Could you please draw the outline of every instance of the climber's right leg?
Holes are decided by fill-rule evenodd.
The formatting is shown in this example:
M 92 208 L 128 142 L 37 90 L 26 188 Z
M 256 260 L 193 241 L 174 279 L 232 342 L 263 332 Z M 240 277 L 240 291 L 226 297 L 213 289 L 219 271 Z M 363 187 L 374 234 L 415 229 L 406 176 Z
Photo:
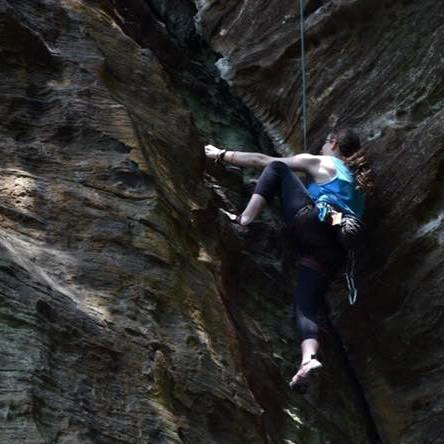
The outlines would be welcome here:
M 321 307 L 323 303 L 323 297 L 327 290 L 329 285 L 329 278 L 321 272 L 310 267 L 298 264 L 297 283 L 294 295 L 294 313 L 297 327 L 301 337 L 301 350 L 302 352 L 301 363 L 298 371 L 290 382 L 290 386 L 296 385 L 305 380 L 307 376 L 323 366 L 316 357 L 319 349 L 319 315 Z

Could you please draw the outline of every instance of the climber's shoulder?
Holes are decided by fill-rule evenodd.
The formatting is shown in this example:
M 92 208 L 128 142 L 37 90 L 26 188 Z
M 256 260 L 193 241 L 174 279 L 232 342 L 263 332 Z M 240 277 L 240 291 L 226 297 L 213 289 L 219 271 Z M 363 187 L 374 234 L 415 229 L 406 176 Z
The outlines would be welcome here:
M 287 157 L 285 162 L 292 170 L 304 172 L 312 175 L 319 169 L 321 164 L 322 156 L 318 156 L 307 153 L 303 153 L 288 157 Z

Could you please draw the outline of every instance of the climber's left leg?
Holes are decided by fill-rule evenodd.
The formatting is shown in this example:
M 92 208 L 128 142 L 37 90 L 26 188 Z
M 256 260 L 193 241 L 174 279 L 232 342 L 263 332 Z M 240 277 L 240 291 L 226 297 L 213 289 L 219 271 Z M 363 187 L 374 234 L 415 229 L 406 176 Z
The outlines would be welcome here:
M 282 217 L 286 225 L 290 225 L 293 221 L 296 214 L 304 207 L 309 206 L 313 207 L 313 202 L 308 193 L 305 187 L 301 181 L 286 164 L 280 161 L 273 161 L 263 170 L 257 184 L 253 195 L 250 201 L 238 220 L 242 225 L 246 225 L 253 221 L 265 205 L 266 203 L 271 201 L 274 197 L 278 197 L 280 201 Z
M 245 209 L 242 213 L 239 218 L 239 223 L 242 225 L 246 225 L 253 221 L 255 218 L 265 206 L 267 202 L 265 198 L 261 194 L 254 193 L 251 197 Z

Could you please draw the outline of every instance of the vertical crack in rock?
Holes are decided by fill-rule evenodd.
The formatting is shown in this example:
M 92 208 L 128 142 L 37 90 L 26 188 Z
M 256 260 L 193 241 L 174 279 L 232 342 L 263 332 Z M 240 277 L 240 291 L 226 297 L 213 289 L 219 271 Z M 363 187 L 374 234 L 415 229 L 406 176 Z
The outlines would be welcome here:
M 359 380 L 359 377 L 352 365 L 340 334 L 334 325 L 330 320 L 330 312 L 328 315 L 328 324 L 331 334 L 335 337 L 338 353 L 343 361 L 343 364 L 348 374 L 350 383 L 354 392 L 356 393 L 359 403 L 365 414 L 367 425 L 368 444 L 384 444 L 385 442 L 380 435 L 378 429 L 378 425 L 375 420 L 374 415 L 372 411 L 372 407 L 367 400 L 365 392 Z

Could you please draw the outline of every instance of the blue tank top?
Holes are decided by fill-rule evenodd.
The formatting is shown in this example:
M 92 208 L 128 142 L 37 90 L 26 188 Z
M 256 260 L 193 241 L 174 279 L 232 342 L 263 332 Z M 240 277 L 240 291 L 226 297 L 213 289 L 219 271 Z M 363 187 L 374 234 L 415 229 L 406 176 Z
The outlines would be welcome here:
M 318 207 L 322 208 L 322 203 L 331 204 L 343 210 L 344 214 L 350 214 L 361 220 L 364 209 L 364 195 L 360 191 L 356 190 L 356 182 L 354 177 L 350 170 L 342 160 L 332 156 L 336 169 L 336 176 L 328 182 L 320 183 L 310 183 L 307 188 L 309 194 L 316 203 Z M 321 221 L 325 216 L 325 211 L 320 210 L 320 216 Z

